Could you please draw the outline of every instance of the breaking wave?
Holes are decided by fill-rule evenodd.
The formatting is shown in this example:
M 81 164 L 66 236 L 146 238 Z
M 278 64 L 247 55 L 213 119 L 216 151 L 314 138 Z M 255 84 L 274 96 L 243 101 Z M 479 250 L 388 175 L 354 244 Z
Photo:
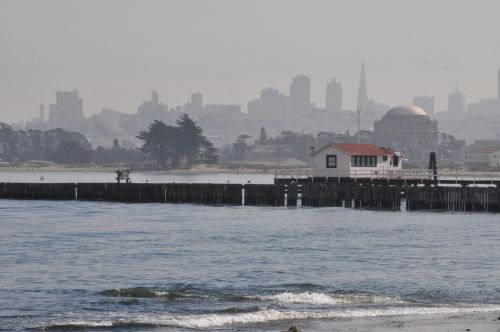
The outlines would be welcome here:
M 114 320 L 65 322 L 53 324 L 41 327 L 41 329 L 46 330 L 81 329 L 90 328 L 111 328 L 129 326 L 173 327 L 195 329 L 211 329 L 234 325 L 260 324 L 290 320 L 331 319 L 347 319 L 389 316 L 424 315 L 457 314 L 483 313 L 500 311 L 500 305 L 471 305 L 460 307 L 414 307 L 410 306 L 387 308 L 366 308 L 346 310 L 324 311 L 282 311 L 271 309 L 267 309 L 254 312 L 249 312 L 232 314 L 226 313 L 198 315 L 182 315 L 174 316 L 170 315 L 160 316 L 140 316 L 135 318 Z
M 282 304 L 297 304 L 320 305 L 351 304 L 402 304 L 407 303 L 398 297 L 394 297 L 369 294 L 331 294 L 308 292 L 296 293 L 284 292 L 279 294 L 260 296 L 249 297 L 247 298 L 263 301 L 273 301 Z
M 403 304 L 407 302 L 398 297 L 379 295 L 358 293 L 336 293 L 302 292 L 284 292 L 267 295 L 241 295 L 237 294 L 212 291 L 197 290 L 189 288 L 183 289 L 177 289 L 169 291 L 152 289 L 144 287 L 133 287 L 135 288 L 112 289 L 103 291 L 98 294 L 111 297 L 134 298 L 158 298 L 172 300 L 191 298 L 196 299 L 204 298 L 209 299 L 219 299 L 228 300 L 236 302 L 247 301 L 252 301 L 273 302 L 284 305 L 289 304 L 324 305 L 349 304 Z
M 231 300 L 239 300 L 239 296 L 225 293 L 218 293 L 210 291 L 200 290 L 189 287 L 183 287 L 170 290 L 163 290 L 144 287 L 134 287 L 130 288 L 117 288 L 104 290 L 98 294 L 112 297 L 135 298 L 155 298 L 171 300 L 175 300 L 192 298 L 192 299 L 215 298 L 221 298 Z
M 161 291 L 152 290 L 148 288 L 144 287 L 135 287 L 133 288 L 115 289 L 105 290 L 99 293 L 100 294 L 105 296 L 118 297 L 146 298 L 158 298 L 165 297 L 168 293 Z

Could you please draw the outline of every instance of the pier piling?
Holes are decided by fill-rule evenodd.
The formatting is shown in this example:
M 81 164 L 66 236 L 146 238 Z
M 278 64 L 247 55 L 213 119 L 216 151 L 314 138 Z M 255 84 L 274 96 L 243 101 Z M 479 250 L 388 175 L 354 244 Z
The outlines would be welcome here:
M 351 183 L 314 183 L 264 184 L 242 184 L 176 183 L 156 184 L 146 183 L 0 183 L 0 199 L 57 200 L 105 201 L 131 203 L 166 203 L 181 204 L 185 203 L 220 206 L 218 205 L 279 206 L 295 207 L 300 201 L 303 206 L 312 207 L 336 207 L 391 210 L 396 211 L 401 209 L 401 191 L 404 191 L 406 198 L 406 210 L 411 211 L 500 212 L 500 188 L 495 187 L 463 186 L 448 187 L 433 185 L 417 185 L 409 186 Z

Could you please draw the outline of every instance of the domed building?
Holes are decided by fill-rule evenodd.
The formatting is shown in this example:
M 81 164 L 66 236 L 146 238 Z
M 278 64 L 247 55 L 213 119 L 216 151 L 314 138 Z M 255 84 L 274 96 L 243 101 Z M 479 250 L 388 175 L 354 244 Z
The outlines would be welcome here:
M 430 118 L 424 110 L 416 106 L 397 106 L 388 110 L 385 115 L 381 119 L 374 122 L 374 143 L 381 146 L 390 147 L 397 151 L 406 151 L 406 158 L 411 162 L 427 162 L 429 157 L 429 153 L 433 151 L 436 152 L 438 144 L 438 122 Z

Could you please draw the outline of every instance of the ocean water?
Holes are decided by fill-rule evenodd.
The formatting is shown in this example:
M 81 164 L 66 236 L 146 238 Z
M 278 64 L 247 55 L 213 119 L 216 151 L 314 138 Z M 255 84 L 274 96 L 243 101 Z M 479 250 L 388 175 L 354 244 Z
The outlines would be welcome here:
M 319 321 L 325 326 L 372 317 L 396 319 L 408 316 L 459 315 L 468 313 L 500 311 L 500 217 L 495 214 L 474 214 L 383 212 L 334 208 L 217 207 L 190 205 L 0 200 L 0 330 L 153 331 L 232 330 L 241 331 L 282 331 L 292 324 L 303 326 Z

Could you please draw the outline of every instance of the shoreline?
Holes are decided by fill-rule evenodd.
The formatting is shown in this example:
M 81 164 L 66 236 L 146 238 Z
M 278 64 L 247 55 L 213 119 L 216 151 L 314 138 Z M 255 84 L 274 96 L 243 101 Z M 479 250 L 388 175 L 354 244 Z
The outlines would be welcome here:
M 132 167 L 110 166 L 101 166 L 97 165 L 89 166 L 48 165 L 19 165 L 17 166 L 8 166 L 0 167 L 0 173 L 5 172 L 39 172 L 58 173 L 70 172 L 93 173 L 113 173 L 118 170 L 130 169 L 132 174 L 136 173 L 162 175 L 191 175 L 214 174 L 274 174 L 275 169 L 262 169 L 242 167 L 240 168 L 216 167 L 197 166 L 189 169 L 173 169 L 169 170 L 147 169 L 135 169 Z
M 275 332 L 287 331 L 292 325 L 298 328 L 303 332 L 328 332 L 332 331 L 339 332 L 394 332 L 398 331 L 409 332 L 422 332 L 463 331 L 500 332 L 500 310 L 499 312 L 479 313 L 475 313 L 459 315 L 405 316 L 390 316 L 382 317 L 362 318 L 350 320 L 319 320 L 293 321 L 281 322 L 275 326 L 262 326 L 262 331 Z

